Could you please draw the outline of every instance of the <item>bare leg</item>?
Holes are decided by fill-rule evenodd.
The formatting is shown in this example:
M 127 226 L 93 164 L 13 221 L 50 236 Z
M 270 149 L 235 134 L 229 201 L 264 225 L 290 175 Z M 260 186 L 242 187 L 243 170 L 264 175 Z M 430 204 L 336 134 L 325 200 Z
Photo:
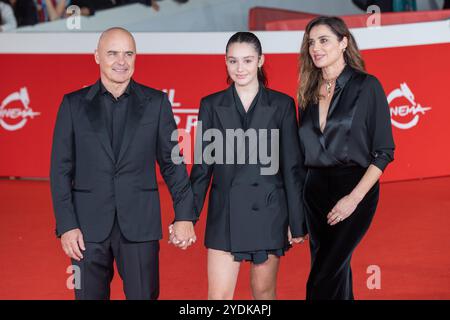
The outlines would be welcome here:
M 251 264 L 251 285 L 253 297 L 256 300 L 276 300 L 276 293 L 277 275 L 279 267 L 279 257 L 273 255 L 269 255 L 268 260 L 261 264 Z
M 232 300 L 239 272 L 240 262 L 233 261 L 235 260 L 231 253 L 219 250 L 212 249 L 208 249 L 208 300 Z

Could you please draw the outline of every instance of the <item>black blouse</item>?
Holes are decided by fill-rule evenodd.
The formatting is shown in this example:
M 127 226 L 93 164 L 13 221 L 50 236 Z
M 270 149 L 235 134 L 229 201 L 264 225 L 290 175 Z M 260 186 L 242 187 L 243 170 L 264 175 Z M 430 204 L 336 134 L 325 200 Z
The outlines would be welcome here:
M 358 165 L 367 168 L 371 163 L 383 171 L 389 163 L 393 161 L 395 145 L 394 144 L 390 119 L 390 112 L 385 93 L 379 81 L 373 76 L 354 69 L 347 65 L 336 80 L 335 90 L 329 107 L 326 124 L 322 134 L 319 123 L 319 104 L 310 103 L 304 110 L 299 109 L 300 141 L 304 158 L 305 167 L 333 167 Z
M 257 95 L 254 98 L 250 106 L 247 111 L 245 109 L 234 85 L 232 85 L 232 87 L 234 102 L 236 108 L 240 116 L 242 127 L 244 131 L 247 130 L 251 121 L 252 115 L 253 114 L 259 99 L 262 89 L 262 85 L 260 82 Z

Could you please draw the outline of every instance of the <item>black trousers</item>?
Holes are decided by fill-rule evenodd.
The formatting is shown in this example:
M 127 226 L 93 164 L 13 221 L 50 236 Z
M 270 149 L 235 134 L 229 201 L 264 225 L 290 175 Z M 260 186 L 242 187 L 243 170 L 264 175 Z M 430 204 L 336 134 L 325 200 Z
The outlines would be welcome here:
M 83 259 L 79 262 L 72 259 L 72 263 L 80 268 L 81 283 L 81 288 L 75 290 L 75 298 L 78 300 L 110 300 L 110 284 L 113 278 L 114 272 L 113 263 L 116 259 L 117 269 L 123 281 L 123 287 L 126 299 L 139 300 L 156 300 L 159 295 L 159 241 L 139 242 L 131 242 L 124 238 L 122 234 L 116 217 L 110 236 L 104 241 L 100 243 L 95 243 L 89 242 L 85 243 L 86 251 L 82 251 L 83 255 Z
M 353 252 L 367 231 L 375 213 L 379 196 L 379 186 L 378 181 L 371 189 L 349 217 L 333 226 L 327 225 L 327 215 L 338 201 L 343 197 L 349 194 L 358 183 L 367 169 L 359 167 L 341 167 L 333 168 L 309 169 L 305 183 L 304 196 L 307 212 L 306 218 L 310 237 L 311 259 L 311 269 L 307 284 L 307 300 L 353 300 L 352 273 L 350 263 Z

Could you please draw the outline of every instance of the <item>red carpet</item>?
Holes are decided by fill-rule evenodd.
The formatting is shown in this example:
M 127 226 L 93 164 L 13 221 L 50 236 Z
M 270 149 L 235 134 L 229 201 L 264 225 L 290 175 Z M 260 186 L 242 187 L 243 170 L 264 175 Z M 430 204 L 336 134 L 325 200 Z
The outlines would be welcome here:
M 423 180 L 382 184 L 380 205 L 371 228 L 355 253 L 352 265 L 356 299 L 450 299 L 450 177 Z M 73 299 L 73 293 L 66 288 L 66 269 L 71 263 L 64 255 L 59 242 L 54 235 L 54 223 L 48 182 L 0 180 L 0 299 Z M 205 299 L 207 291 L 206 264 L 206 251 L 201 240 L 185 252 L 167 244 L 167 238 L 161 242 L 161 299 Z M 305 299 L 305 286 L 309 268 L 309 249 L 307 245 L 293 247 L 281 261 L 278 289 L 278 299 Z M 249 287 L 249 264 L 242 264 L 235 299 L 251 299 Z M 370 264 L 381 267 L 381 289 L 369 290 L 365 284 L 369 275 L 365 272 Z M 167 188 L 161 187 L 164 229 L 172 219 L 172 207 Z M 116 274 L 113 282 L 112 299 L 123 299 L 120 277 Z M 197 235 L 203 240 L 205 216 L 196 227 Z

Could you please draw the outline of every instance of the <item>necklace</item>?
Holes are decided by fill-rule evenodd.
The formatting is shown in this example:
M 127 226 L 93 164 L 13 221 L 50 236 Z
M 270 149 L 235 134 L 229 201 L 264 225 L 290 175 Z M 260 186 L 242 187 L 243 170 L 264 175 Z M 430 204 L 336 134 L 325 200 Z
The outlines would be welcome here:
M 335 82 L 336 78 L 332 79 L 324 79 L 326 83 L 327 98 L 331 95 L 332 87 Z

